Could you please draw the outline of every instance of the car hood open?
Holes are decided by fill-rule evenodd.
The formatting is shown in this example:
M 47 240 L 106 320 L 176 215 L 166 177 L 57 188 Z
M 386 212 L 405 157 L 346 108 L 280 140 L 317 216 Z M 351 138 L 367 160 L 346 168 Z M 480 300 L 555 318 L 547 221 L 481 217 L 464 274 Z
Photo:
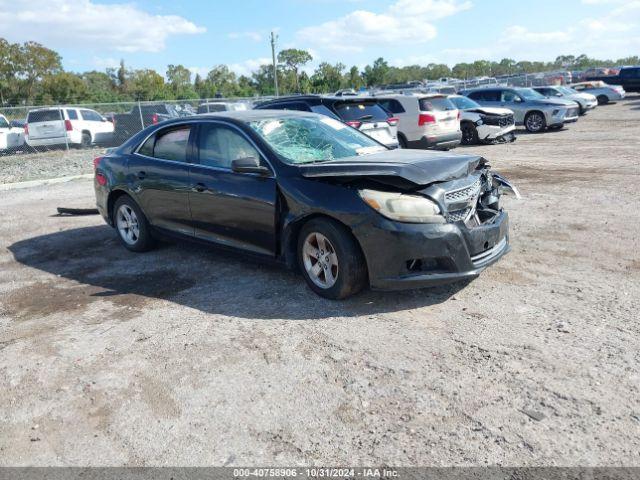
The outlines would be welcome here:
M 445 182 L 465 177 L 486 163 L 485 159 L 479 155 L 452 154 L 444 152 L 417 150 L 401 150 L 381 152 L 359 157 L 349 157 L 342 159 L 313 164 L 298 165 L 302 175 L 307 178 L 367 178 L 381 183 L 385 183 L 396 186 L 424 186 L 437 182 Z

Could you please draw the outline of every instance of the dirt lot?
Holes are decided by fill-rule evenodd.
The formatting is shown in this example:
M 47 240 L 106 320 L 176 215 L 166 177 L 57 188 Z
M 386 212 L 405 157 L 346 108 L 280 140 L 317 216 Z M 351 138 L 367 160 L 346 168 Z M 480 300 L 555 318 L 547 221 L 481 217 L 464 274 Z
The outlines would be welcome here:
M 95 216 L 71 218 L 52 217 L 56 206 L 91 206 L 94 198 L 90 181 L 4 192 L 0 204 L 0 465 L 308 465 L 638 465 L 640 456 L 640 246 L 640 157 L 640 97 L 633 97 L 620 104 L 602 107 L 565 130 L 538 135 L 522 134 L 514 145 L 473 147 L 522 189 L 523 201 L 506 200 L 511 215 L 513 252 L 471 284 L 401 293 L 367 292 L 345 302 L 329 302 L 311 294 L 299 277 L 277 268 L 190 245 L 170 245 L 145 255 L 130 254 L 118 245 L 114 232 Z

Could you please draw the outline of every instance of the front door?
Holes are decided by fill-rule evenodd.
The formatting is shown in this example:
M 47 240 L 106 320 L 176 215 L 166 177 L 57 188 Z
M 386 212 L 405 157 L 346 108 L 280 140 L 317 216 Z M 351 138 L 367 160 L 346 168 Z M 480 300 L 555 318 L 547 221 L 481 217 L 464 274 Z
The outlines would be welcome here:
M 188 152 L 189 138 L 192 130 L 190 125 L 179 125 L 160 130 L 146 141 L 140 149 L 130 157 L 128 165 L 129 183 L 143 211 L 152 225 L 156 227 L 191 236 L 194 234 L 189 207 L 189 191 L 191 187 L 189 176 Z
M 276 181 L 273 175 L 264 176 L 252 173 L 237 173 L 232 171 L 231 162 L 236 159 L 250 157 L 258 158 L 266 167 L 266 162 L 256 147 L 237 127 L 217 122 L 200 123 L 197 141 L 198 162 L 190 167 L 191 190 L 189 196 L 192 219 L 196 236 L 206 240 L 263 254 L 276 255 Z

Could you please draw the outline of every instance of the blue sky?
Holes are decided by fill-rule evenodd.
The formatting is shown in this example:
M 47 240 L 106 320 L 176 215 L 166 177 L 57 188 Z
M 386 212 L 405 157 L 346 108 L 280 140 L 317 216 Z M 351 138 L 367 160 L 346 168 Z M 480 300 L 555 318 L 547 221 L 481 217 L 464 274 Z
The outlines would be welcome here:
M 60 52 L 66 70 L 81 71 L 115 66 L 122 57 L 129 67 L 153 68 L 162 73 L 168 64 L 182 64 L 203 74 L 214 64 L 224 63 L 240 74 L 246 74 L 270 59 L 269 30 L 277 30 L 280 48 L 296 47 L 310 50 L 315 59 L 309 69 L 321 61 L 338 62 L 361 67 L 381 56 L 394 65 L 445 63 L 509 57 L 518 60 L 551 60 L 560 54 L 586 54 L 591 56 L 617 58 L 640 53 L 640 0 L 540 0 L 532 1 L 486 0 L 236 0 L 232 2 L 215 0 L 138 0 L 134 2 L 94 0 L 0 0 L 0 35 L 12 41 L 36 40 Z

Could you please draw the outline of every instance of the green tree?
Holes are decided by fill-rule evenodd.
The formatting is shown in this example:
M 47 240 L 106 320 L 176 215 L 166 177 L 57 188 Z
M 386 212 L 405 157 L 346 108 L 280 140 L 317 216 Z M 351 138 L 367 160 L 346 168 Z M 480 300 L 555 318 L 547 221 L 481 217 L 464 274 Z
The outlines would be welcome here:
M 62 71 L 61 59 L 60 55 L 56 52 L 47 48 L 36 42 L 27 41 L 20 47 L 18 60 L 23 80 L 23 92 L 26 103 L 30 103 L 32 99 L 35 84 L 45 76 L 54 74 Z
M 163 77 L 152 69 L 142 69 L 133 71 L 128 80 L 128 89 L 133 98 L 138 101 L 144 101 L 161 100 L 166 99 L 166 94 L 164 81 Z
M 318 66 L 311 77 L 311 81 L 314 91 L 321 93 L 333 92 L 341 88 L 342 84 L 343 72 L 346 68 L 344 64 L 338 63 L 332 65 L 327 62 L 321 62 Z
M 357 90 L 364 86 L 364 81 L 357 66 L 352 66 L 349 70 L 346 80 L 348 87 L 352 88 Z
M 367 65 L 364 70 L 364 77 L 366 81 L 366 86 L 373 86 L 382 85 L 388 82 L 387 77 L 389 73 L 390 68 L 387 62 L 381 57 L 375 60 L 372 66 Z
M 278 53 L 278 62 L 284 65 L 285 68 L 293 72 L 295 83 L 295 91 L 300 93 L 299 72 L 299 68 L 313 60 L 313 57 L 305 50 L 292 48 L 283 50 Z
M 102 103 L 115 102 L 120 100 L 120 96 L 117 87 L 116 83 L 112 77 L 107 73 L 95 71 L 84 72 L 81 77 L 86 87 L 86 96 L 88 101 L 93 102 Z
M 36 99 L 37 103 L 44 104 L 68 104 L 81 103 L 87 100 L 87 86 L 80 76 L 67 72 L 59 72 L 54 74 L 48 75 L 43 78 L 37 89 Z
M 182 65 L 168 65 L 166 73 L 169 88 L 171 91 L 174 98 L 179 99 L 197 98 L 198 96 L 191 82 L 191 71 Z

